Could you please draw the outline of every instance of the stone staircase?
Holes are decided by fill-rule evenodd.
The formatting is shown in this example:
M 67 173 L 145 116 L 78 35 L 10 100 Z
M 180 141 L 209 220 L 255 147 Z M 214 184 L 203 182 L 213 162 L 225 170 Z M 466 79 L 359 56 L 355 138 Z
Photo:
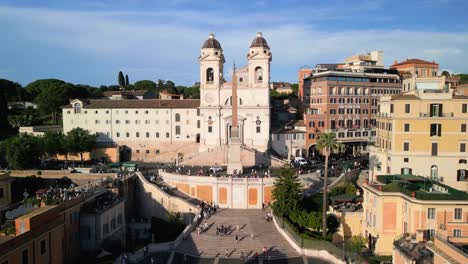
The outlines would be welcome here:
M 220 211 L 206 220 L 209 227 L 207 231 L 198 235 L 195 229 L 179 246 L 176 250 L 177 253 L 184 254 L 193 257 L 217 259 L 218 263 L 225 263 L 224 259 L 234 260 L 235 259 L 240 260 L 242 254 L 252 256 L 257 252 L 260 256 L 264 247 L 269 249 L 268 259 L 275 260 L 301 257 L 277 231 L 272 222 L 266 222 L 265 218 L 267 211 L 257 210 L 229 209 L 225 209 Z M 222 225 L 230 227 L 232 231 L 226 236 L 216 236 L 216 230 L 217 225 Z M 241 228 L 238 236 L 240 240 L 237 244 L 235 238 L 237 224 Z M 254 239 L 250 238 L 253 232 Z M 228 256 L 225 255 L 227 250 Z

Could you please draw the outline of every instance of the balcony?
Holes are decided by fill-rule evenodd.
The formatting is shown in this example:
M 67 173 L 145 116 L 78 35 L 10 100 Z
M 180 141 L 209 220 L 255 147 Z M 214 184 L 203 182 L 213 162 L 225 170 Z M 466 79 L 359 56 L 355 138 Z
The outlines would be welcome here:
M 453 112 L 441 113 L 425 113 L 421 112 L 420 115 L 420 117 L 430 118 L 434 118 L 449 117 L 454 117 L 454 113 Z

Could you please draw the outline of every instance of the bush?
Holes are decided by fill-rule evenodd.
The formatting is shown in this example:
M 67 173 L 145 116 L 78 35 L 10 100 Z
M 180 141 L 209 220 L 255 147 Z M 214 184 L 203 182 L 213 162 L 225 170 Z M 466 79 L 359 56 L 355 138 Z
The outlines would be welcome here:
M 42 171 L 38 170 L 40 171 L 36 171 L 38 172 L 36 173 L 38 176 L 42 175 Z

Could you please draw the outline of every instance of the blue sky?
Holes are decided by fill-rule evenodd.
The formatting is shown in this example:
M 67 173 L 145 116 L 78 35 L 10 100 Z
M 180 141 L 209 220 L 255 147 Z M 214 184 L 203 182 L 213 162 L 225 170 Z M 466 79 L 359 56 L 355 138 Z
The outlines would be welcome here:
M 347 55 L 374 50 L 384 50 L 386 67 L 396 60 L 416 57 L 439 62 L 441 69 L 468 73 L 468 0 L 416 0 L 332 1 L 214 0 L 79 0 L 0 0 L 0 77 L 20 82 L 24 85 L 37 79 L 46 78 L 58 78 L 74 83 L 97 85 L 116 84 L 118 70 L 126 71 L 131 82 L 144 79 L 169 79 L 180 85 L 191 85 L 199 79 L 198 61 L 199 49 L 210 32 L 214 32 L 223 47 L 226 59 L 225 74 L 229 71 L 234 60 L 240 66 L 246 63 L 246 56 L 249 46 L 257 31 L 262 31 L 270 46 L 273 56 L 271 75 L 273 81 L 297 82 L 297 72 L 300 66 L 321 63 L 342 62 Z

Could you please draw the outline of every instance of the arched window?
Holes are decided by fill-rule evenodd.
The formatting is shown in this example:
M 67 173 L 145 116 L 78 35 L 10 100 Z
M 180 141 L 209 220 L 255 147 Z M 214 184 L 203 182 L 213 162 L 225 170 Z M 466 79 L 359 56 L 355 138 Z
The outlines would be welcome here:
M 75 103 L 73 107 L 74 109 L 74 113 L 76 114 L 81 113 L 81 104 L 79 103 Z
M 438 167 L 436 165 L 432 165 L 431 168 L 431 179 L 436 180 L 438 177 Z
M 353 88 L 349 87 L 347 89 L 347 95 L 352 95 L 353 93 Z
M 255 68 L 255 77 L 256 83 L 262 83 L 263 81 L 263 69 L 259 66 Z
M 207 83 L 213 83 L 214 79 L 214 70 L 212 68 L 208 68 L 206 71 L 206 79 Z
M 180 122 L 180 115 L 181 114 L 177 113 L 175 115 L 175 122 Z

